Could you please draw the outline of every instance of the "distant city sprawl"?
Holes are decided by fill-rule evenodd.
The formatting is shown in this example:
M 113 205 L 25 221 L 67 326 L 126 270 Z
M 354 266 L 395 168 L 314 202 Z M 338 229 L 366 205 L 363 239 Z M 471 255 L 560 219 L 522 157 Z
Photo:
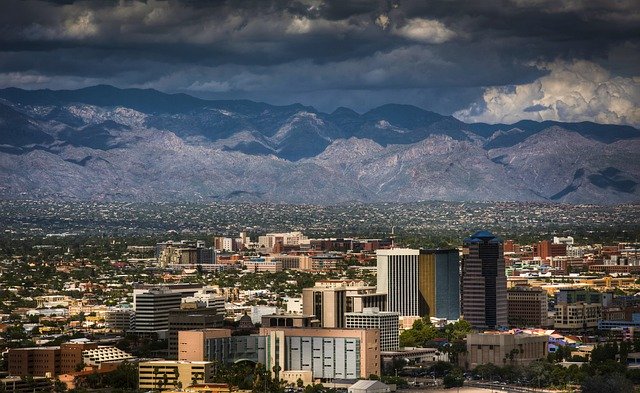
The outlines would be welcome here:
M 517 203 L 445 202 L 317 205 L 243 204 L 144 204 L 69 202 L 0 201 L 0 215 L 0 388 L 12 392 L 247 392 L 327 392 L 390 391 L 392 385 L 420 390 L 428 386 L 494 388 L 531 392 L 541 388 L 574 389 L 595 393 L 614 385 L 614 391 L 627 392 L 639 381 L 640 340 L 635 332 L 640 326 L 640 249 L 637 205 L 602 206 Z
M 25 200 L 0 201 L 0 224 L 4 230 L 0 236 L 16 239 L 43 236 L 51 237 L 68 236 L 131 236 L 164 235 L 170 232 L 186 236 L 202 234 L 232 234 L 245 230 L 251 235 L 272 231 L 300 230 L 311 236 L 386 236 L 392 232 L 416 246 L 418 241 L 435 242 L 449 241 L 454 245 L 466 234 L 480 228 L 491 228 L 512 238 L 531 240 L 538 236 L 567 233 L 588 240 L 636 240 L 640 232 L 640 205 L 632 204 L 610 206 L 507 202 L 436 202 L 318 205 L 226 203 L 129 203 L 61 202 Z

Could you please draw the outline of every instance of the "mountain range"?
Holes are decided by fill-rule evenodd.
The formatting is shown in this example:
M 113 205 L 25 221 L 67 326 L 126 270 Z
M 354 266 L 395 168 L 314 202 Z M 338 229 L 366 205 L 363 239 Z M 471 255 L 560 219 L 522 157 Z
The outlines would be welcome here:
M 342 107 L 329 114 L 299 104 L 279 106 L 245 100 L 205 100 L 182 94 L 166 94 L 153 90 L 123 89 L 102 85 L 76 90 L 23 90 L 15 88 L 0 89 L 0 199 L 108 200 L 113 201 L 228 201 L 316 203 L 441 200 L 497 200 L 608 204 L 640 202 L 640 130 L 630 126 L 576 123 L 521 121 L 514 124 L 468 124 L 453 118 L 408 105 L 387 104 L 362 114 Z

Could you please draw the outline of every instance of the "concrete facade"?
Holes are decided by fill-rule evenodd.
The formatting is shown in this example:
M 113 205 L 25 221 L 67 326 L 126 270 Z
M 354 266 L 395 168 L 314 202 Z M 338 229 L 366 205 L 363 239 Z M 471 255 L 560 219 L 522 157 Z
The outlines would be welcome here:
M 132 355 L 119 349 L 115 347 L 109 346 L 101 346 L 95 349 L 88 349 L 82 351 L 82 360 L 86 365 L 91 366 L 99 366 L 105 362 L 121 362 L 125 360 L 130 360 L 134 358 Z
M 331 328 L 340 328 L 344 327 L 344 315 L 346 311 L 346 287 L 332 288 L 314 286 L 316 287 L 304 288 L 302 292 L 303 304 L 303 314 L 308 315 L 315 315 L 320 322 L 322 327 Z
M 557 293 L 556 298 L 554 328 L 559 329 L 588 329 L 597 327 L 599 321 L 602 317 L 603 303 L 603 294 L 598 292 L 581 289 L 562 289 Z
M 399 349 L 399 313 L 395 312 L 385 312 L 375 308 L 366 308 L 360 313 L 346 313 L 346 328 L 365 329 L 375 329 L 379 330 L 380 336 L 380 351 L 394 351 Z
M 183 295 L 179 293 L 166 288 L 158 287 L 136 292 L 134 289 L 134 306 L 135 314 L 134 331 L 137 333 L 149 333 L 147 334 L 157 333 L 160 338 L 165 338 L 169 328 L 169 310 L 180 308 Z
M 194 303 L 182 303 L 180 309 L 174 309 L 169 311 L 168 322 L 168 354 L 170 359 L 178 359 L 178 331 L 214 328 L 222 328 L 224 321 L 224 315 L 218 313 L 218 310 L 211 308 L 199 307 Z
M 87 343 L 72 343 L 64 343 L 59 346 L 23 348 L 10 349 L 8 354 L 9 368 L 9 374 L 17 376 L 54 376 L 74 372 L 77 366 L 83 362 L 83 351 L 98 348 L 98 344 L 89 342 Z
M 196 360 L 219 361 L 229 363 L 245 360 L 263 364 L 271 371 L 275 365 L 281 366 L 281 371 L 311 371 L 314 379 L 325 379 L 364 378 L 372 374 L 380 375 L 380 338 L 378 330 L 305 328 L 262 327 L 258 335 L 246 336 L 231 336 L 229 330 L 223 329 L 183 332 L 179 332 L 179 358 L 186 360 Z
M 204 361 L 207 357 L 205 352 L 206 348 L 206 340 L 214 338 L 218 338 L 231 337 L 231 330 L 227 329 L 206 329 L 202 330 L 180 331 L 178 333 L 178 360 L 189 361 Z
M 276 314 L 272 315 L 266 315 L 262 316 L 261 323 L 261 327 L 298 327 L 302 328 L 311 327 L 320 327 L 320 322 L 314 315 L 286 314 Z
M 314 378 L 331 379 L 365 378 L 372 374 L 380 375 L 381 362 L 380 355 L 380 339 L 379 330 L 306 328 L 260 328 L 260 335 L 269 335 L 273 332 L 282 332 L 285 338 L 285 342 L 280 344 L 280 351 L 285 353 L 285 365 L 284 370 L 312 370 Z
M 376 251 L 377 259 L 377 291 L 387 294 L 387 311 L 398 312 L 402 316 L 425 316 L 428 312 L 427 307 L 419 308 L 418 277 L 418 262 L 420 251 L 415 249 L 408 249 L 397 248 L 393 249 L 382 249 Z
M 139 380 L 139 389 L 143 390 L 152 389 L 163 391 L 169 391 L 177 388 L 190 386 L 193 382 L 200 383 L 211 382 L 214 370 L 214 365 L 212 362 L 200 361 L 193 362 L 183 361 L 154 361 L 140 362 L 138 370 Z
M 510 326 L 527 327 L 542 327 L 548 325 L 548 297 L 547 293 L 544 289 L 537 287 L 517 286 L 507 290 L 508 314 L 508 322 Z
M 602 310 L 602 305 L 598 303 L 576 303 L 572 304 L 563 303 L 555 305 L 555 311 L 554 328 L 559 329 L 587 329 L 596 328 L 601 318 Z
M 484 332 L 486 333 L 467 334 L 467 344 L 466 365 L 468 369 L 473 369 L 479 365 L 491 363 L 500 366 L 508 364 L 527 365 L 536 360 L 545 358 L 548 353 L 548 342 L 549 336 L 545 335 L 537 335 L 522 333 L 515 334 L 511 332 Z

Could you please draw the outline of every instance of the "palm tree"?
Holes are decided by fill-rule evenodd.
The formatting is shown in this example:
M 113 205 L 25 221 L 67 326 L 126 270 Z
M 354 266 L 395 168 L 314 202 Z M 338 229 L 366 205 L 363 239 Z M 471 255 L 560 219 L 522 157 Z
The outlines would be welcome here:
M 153 370 L 154 374 L 154 380 L 157 386 L 158 390 L 160 390 L 160 381 L 158 378 L 159 371 L 159 367 L 158 366 L 154 366 Z

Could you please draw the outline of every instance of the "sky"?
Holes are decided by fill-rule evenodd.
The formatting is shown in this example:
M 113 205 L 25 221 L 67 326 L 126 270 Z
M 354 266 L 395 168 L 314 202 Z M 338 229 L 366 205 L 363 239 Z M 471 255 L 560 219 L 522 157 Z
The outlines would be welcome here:
M 146 1 L 2 0 L 0 4 L 0 87 L 73 89 L 105 83 L 123 88 L 151 88 L 170 93 L 179 92 L 210 99 L 249 99 L 276 104 L 302 103 L 329 113 L 341 105 L 362 112 L 387 103 L 411 104 L 470 122 L 511 123 L 522 119 L 597 122 L 640 126 L 640 0 L 606 0 L 366 1 L 358 0 L 242 1 L 150 0 Z

